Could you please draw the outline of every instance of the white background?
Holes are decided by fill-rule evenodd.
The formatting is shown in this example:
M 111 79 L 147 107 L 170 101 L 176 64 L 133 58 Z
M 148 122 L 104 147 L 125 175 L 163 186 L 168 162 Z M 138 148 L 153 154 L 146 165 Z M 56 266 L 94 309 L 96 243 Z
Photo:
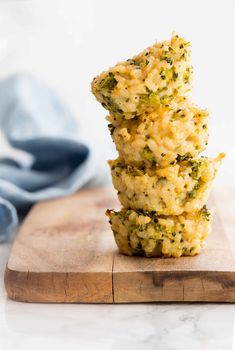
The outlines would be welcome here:
M 211 112 L 209 145 L 206 154 L 213 156 L 219 151 L 224 151 L 228 154 L 216 181 L 226 183 L 234 183 L 235 169 L 235 117 L 234 113 L 235 51 L 235 19 L 235 2 L 231 0 L 197 0 L 193 1 L 185 0 L 121 0 L 117 1 L 107 0 L 54 0 L 14 1 L 0 1 L 0 78 L 19 71 L 28 71 L 57 89 L 79 120 L 84 134 L 94 140 L 99 145 L 110 145 L 111 141 L 104 118 L 106 113 L 90 93 L 90 82 L 95 75 L 120 60 L 129 58 L 157 40 L 163 40 L 169 38 L 173 30 L 192 42 L 192 54 L 195 76 L 192 97 L 199 106 L 208 108 Z

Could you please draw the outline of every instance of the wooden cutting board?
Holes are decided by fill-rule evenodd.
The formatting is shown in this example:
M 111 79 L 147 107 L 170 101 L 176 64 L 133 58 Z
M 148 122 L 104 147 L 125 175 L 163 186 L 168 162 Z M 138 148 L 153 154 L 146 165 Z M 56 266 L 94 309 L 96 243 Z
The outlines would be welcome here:
M 107 188 L 100 188 L 81 191 L 70 197 L 45 202 L 34 206 L 22 225 L 14 242 L 5 273 L 5 284 L 8 296 L 14 300 L 29 302 L 82 303 L 124 303 L 137 302 L 172 301 L 235 302 L 235 260 L 228 240 L 221 224 L 220 213 L 215 216 L 211 235 L 207 239 L 206 249 L 197 257 L 167 258 L 147 258 L 129 257 L 118 254 L 111 230 L 104 214 L 106 208 L 115 208 L 119 207 L 114 190 Z

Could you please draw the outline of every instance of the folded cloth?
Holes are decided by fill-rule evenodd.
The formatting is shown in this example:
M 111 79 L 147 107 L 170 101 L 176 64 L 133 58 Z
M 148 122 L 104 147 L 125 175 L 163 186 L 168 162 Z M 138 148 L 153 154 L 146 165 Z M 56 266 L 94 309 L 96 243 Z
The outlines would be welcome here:
M 41 82 L 26 74 L 17 74 L 0 82 L 0 126 L 2 134 L 12 148 L 23 151 L 20 157 L 0 156 L 0 241 L 5 240 L 10 233 L 17 227 L 19 213 L 26 211 L 33 203 L 47 199 L 66 195 L 72 193 L 87 184 L 95 174 L 95 168 L 90 147 L 80 136 L 77 121 L 54 91 L 47 87 Z

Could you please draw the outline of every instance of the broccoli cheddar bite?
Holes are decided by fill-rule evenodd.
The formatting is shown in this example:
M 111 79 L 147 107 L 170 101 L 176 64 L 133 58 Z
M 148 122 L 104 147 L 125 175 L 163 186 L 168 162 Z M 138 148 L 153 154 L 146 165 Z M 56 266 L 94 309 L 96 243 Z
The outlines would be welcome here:
M 118 212 L 111 210 L 107 210 L 107 214 L 110 220 L 111 226 L 114 233 L 115 240 L 121 253 L 128 255 L 137 255 L 149 257 L 163 256 L 168 257 L 179 257 L 183 255 L 194 255 L 199 253 L 204 245 L 204 241 L 208 234 L 210 229 L 211 214 L 204 205 L 199 211 L 184 214 L 177 216 L 168 216 L 158 215 L 154 212 L 143 211 L 139 210 L 135 211 L 130 209 L 123 209 Z
M 179 215 L 185 212 L 191 212 L 199 210 L 206 202 L 209 195 L 213 180 L 223 157 L 221 153 L 217 158 L 213 159 L 202 158 L 186 160 L 164 168 L 159 168 L 155 166 L 148 168 L 138 168 L 127 165 L 120 160 L 110 161 L 111 170 L 114 188 L 118 191 L 118 196 L 121 203 L 125 208 L 131 208 L 134 210 L 142 210 L 153 211 L 165 215 Z
M 118 119 L 131 119 L 141 114 L 141 113 L 154 111 L 160 104 L 167 105 L 174 97 L 183 95 L 189 91 L 192 78 L 192 69 L 190 63 L 190 43 L 181 38 L 177 35 L 173 35 L 171 39 L 161 43 L 157 43 L 132 58 L 122 62 L 102 73 L 93 80 L 92 85 L 92 91 L 98 101 Z
M 107 119 L 110 121 L 109 127 L 112 138 L 120 155 L 128 164 L 141 165 L 144 163 L 147 165 L 157 164 L 159 166 L 164 167 L 169 165 L 176 160 L 195 157 L 205 149 L 208 138 L 208 131 L 207 127 L 208 119 L 208 112 L 190 104 L 184 100 L 182 102 L 168 106 L 161 106 L 151 113 L 143 113 L 138 117 L 128 120 L 123 120 L 119 125 L 111 114 Z
M 119 63 L 95 78 L 92 83 L 92 91 L 96 98 L 109 113 L 107 117 L 109 130 L 119 155 L 117 159 L 109 161 L 113 184 L 122 206 L 120 211 L 110 210 L 106 212 L 120 253 L 148 257 L 178 257 L 187 255 L 192 256 L 200 253 L 211 227 L 211 215 L 206 205 L 212 184 L 222 160 L 226 156 L 222 152 L 215 158 L 208 158 L 199 154 L 206 149 L 208 138 L 208 112 L 191 102 L 188 95 L 191 88 L 192 70 L 190 59 L 190 43 L 174 34 L 170 40 L 157 43 L 130 59 Z

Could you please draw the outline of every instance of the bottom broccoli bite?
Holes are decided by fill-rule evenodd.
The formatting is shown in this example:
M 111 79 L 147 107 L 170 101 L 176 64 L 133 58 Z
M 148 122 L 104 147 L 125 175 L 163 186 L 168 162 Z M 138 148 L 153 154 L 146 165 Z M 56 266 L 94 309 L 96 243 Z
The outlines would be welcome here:
M 112 210 L 107 210 L 106 214 L 109 218 L 116 242 L 120 252 L 127 255 L 131 255 L 151 257 L 161 256 L 168 257 L 179 257 L 183 255 L 193 256 L 200 253 L 210 229 L 211 218 L 211 214 L 205 206 L 201 210 L 191 213 L 187 213 L 177 216 L 168 216 L 158 215 L 154 212 L 143 211 L 141 210 L 136 211 L 128 209 L 123 209 L 119 212 Z

